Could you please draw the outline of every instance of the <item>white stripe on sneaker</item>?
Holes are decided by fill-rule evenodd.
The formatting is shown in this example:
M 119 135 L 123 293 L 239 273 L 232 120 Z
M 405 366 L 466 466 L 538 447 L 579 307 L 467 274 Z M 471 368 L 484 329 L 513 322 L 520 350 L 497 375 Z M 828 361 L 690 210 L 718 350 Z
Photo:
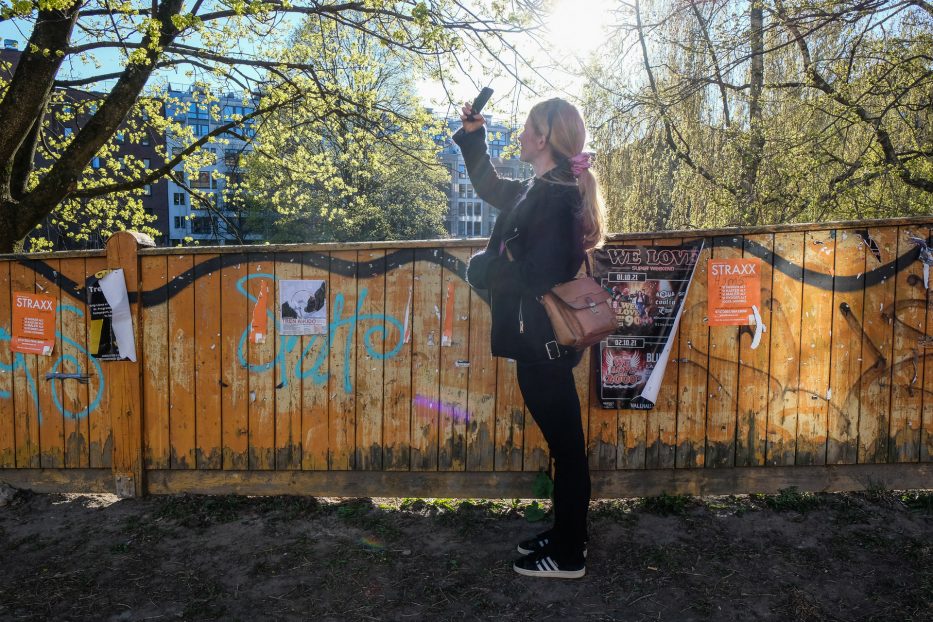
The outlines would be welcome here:
M 549 556 L 542 559 L 545 565 L 549 571 L 557 571 L 558 568 L 555 562 Z

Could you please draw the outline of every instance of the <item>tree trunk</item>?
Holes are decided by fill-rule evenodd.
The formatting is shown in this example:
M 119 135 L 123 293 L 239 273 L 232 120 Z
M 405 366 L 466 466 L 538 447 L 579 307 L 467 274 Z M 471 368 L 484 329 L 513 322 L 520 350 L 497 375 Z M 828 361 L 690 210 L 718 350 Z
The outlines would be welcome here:
M 764 58 L 763 13 L 761 0 L 753 0 L 750 7 L 750 91 L 748 112 L 749 116 L 749 141 L 747 150 L 743 158 L 744 164 L 741 183 L 740 202 L 740 216 L 744 225 L 759 225 L 760 216 L 758 205 L 757 180 L 762 159 L 765 141 L 763 130 L 762 108 L 760 103 L 764 81 Z

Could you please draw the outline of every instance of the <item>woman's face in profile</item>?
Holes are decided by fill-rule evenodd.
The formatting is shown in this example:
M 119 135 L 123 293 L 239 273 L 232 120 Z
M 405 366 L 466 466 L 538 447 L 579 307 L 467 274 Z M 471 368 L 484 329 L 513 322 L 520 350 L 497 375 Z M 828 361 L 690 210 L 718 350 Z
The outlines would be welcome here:
M 520 160 L 526 162 L 530 163 L 534 161 L 544 148 L 544 142 L 543 137 L 537 131 L 529 115 L 526 119 L 522 132 L 517 136 L 520 144 Z

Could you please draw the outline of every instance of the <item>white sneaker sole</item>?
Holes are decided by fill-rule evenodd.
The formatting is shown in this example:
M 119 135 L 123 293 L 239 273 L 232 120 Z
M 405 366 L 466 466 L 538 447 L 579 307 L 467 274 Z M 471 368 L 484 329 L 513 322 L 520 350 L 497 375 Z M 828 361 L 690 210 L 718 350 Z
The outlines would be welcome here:
M 533 551 L 528 549 L 525 549 L 519 545 L 518 547 L 517 545 L 517 552 L 522 555 L 526 555 L 530 554 L 535 551 Z M 587 556 L 587 549 L 584 549 L 583 554 L 584 558 L 588 557 Z
M 573 579 L 585 577 L 585 568 L 579 570 L 557 571 L 527 570 L 514 565 L 513 566 L 513 570 L 519 574 L 526 576 L 549 578 Z

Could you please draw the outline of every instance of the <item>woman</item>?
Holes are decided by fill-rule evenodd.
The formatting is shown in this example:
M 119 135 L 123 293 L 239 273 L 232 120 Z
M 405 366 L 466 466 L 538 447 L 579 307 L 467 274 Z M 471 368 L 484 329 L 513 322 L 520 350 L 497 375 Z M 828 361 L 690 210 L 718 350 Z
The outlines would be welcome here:
M 572 371 L 582 354 L 556 343 L 549 319 L 537 298 L 556 284 L 573 279 L 583 265 L 586 251 L 602 244 L 605 231 L 604 207 L 595 176 L 589 169 L 590 157 L 582 152 L 587 131 L 577 107 L 557 97 L 534 105 L 520 134 L 521 160 L 532 164 L 536 176 L 526 181 L 500 179 L 491 165 L 486 148 L 483 116 L 471 117 L 471 105 L 464 106 L 461 117 L 463 127 L 452 137 L 461 149 L 472 184 L 480 197 L 501 211 L 485 251 L 471 260 L 467 278 L 474 287 L 488 290 L 492 317 L 491 346 L 493 355 L 516 360 L 518 384 L 527 407 L 546 438 L 554 464 L 554 527 L 518 545 L 518 551 L 524 555 L 513 566 L 517 573 L 533 576 L 573 578 L 584 577 L 590 481 L 580 408 Z

